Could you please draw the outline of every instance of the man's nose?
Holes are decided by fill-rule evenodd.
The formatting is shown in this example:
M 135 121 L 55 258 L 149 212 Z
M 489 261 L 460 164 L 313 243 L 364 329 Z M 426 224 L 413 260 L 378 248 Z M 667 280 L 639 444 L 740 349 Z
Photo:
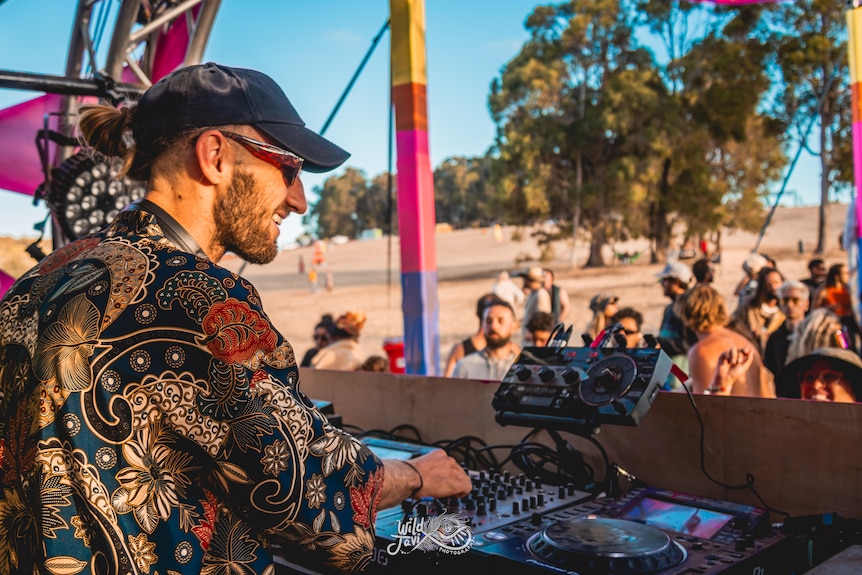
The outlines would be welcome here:
M 287 188 L 287 203 L 290 209 L 294 212 L 301 215 L 306 213 L 307 209 L 307 202 L 304 190 L 304 185 L 299 177 L 297 177 L 293 185 Z

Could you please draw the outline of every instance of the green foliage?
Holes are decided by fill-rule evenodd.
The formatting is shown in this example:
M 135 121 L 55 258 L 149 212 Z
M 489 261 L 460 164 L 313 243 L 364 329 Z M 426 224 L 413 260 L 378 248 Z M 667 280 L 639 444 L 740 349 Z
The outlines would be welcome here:
M 347 168 L 343 174 L 325 180 L 322 187 L 315 187 L 313 191 L 319 199 L 310 206 L 308 213 L 303 218 L 303 223 L 314 228 L 314 234 L 318 237 L 331 237 L 339 234 L 356 238 L 363 229 L 380 228 L 387 232 L 389 227 L 388 175 L 384 173 L 378 176 L 371 182 L 367 182 L 363 171 L 353 168 Z M 393 192 L 393 214 L 397 212 Z M 394 178 L 391 186 L 395 186 Z
M 521 227 L 551 220 L 535 238 L 545 259 L 552 241 L 586 232 L 592 240 L 590 265 L 601 265 L 602 244 L 609 238 L 648 236 L 653 240 L 653 259 L 668 246 L 671 228 L 682 222 L 691 234 L 702 235 L 727 227 L 756 231 L 762 224 L 768 190 L 782 180 L 789 148 L 813 121 L 821 127 L 820 153 L 824 168 L 823 191 L 852 185 L 852 144 L 844 5 L 833 0 L 804 0 L 766 5 L 717 7 L 680 0 L 573 0 L 536 7 L 526 19 L 527 41 L 492 82 L 488 105 L 498 133 L 487 157 L 445 159 L 434 172 L 436 219 L 457 228 L 503 222 Z M 324 183 L 306 221 L 316 225 L 318 236 L 355 235 L 364 228 L 389 228 L 388 175 L 382 174 L 369 183 L 360 170 L 350 169 Z M 638 43 L 649 32 L 649 48 Z

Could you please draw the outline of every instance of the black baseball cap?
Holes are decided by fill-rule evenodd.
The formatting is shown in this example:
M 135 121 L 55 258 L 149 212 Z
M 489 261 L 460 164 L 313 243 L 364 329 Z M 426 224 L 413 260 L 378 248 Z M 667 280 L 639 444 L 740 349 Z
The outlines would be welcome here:
M 304 158 L 303 170 L 315 173 L 327 172 L 336 168 L 346 161 L 350 154 L 308 128 L 278 84 L 266 74 L 255 70 L 229 67 L 212 62 L 184 67 L 162 78 L 146 91 L 138 102 L 132 125 L 133 137 L 140 142 L 153 142 L 160 138 L 188 129 L 227 125 L 251 125 L 272 139 L 274 144 Z

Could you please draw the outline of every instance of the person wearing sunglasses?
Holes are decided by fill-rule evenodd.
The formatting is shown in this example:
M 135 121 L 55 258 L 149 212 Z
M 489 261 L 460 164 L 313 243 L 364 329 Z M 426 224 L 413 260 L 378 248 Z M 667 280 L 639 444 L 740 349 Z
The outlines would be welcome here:
M 855 351 L 838 347 L 825 347 L 816 350 L 791 362 L 782 369 L 777 379 L 778 397 L 799 398 L 806 400 L 845 403 L 856 402 L 862 395 L 862 359 Z
M 785 280 L 777 291 L 779 306 L 785 317 L 784 323 L 770 335 L 766 342 L 763 357 L 764 365 L 776 376 L 786 362 L 788 352 L 795 327 L 804 320 L 809 309 L 809 291 L 806 285 L 800 281 L 794 280 Z
M 331 314 L 326 314 L 321 317 L 321 321 L 315 326 L 312 336 L 314 345 L 306 351 L 300 364 L 300 367 L 310 367 L 312 360 L 319 351 L 331 343 L 336 329 L 335 320 Z
M 275 543 L 282 560 L 304 565 L 304 570 L 357 572 L 373 558 L 375 512 L 411 497 L 467 496 L 472 483 L 457 461 L 439 449 L 410 461 L 380 460 L 356 438 L 332 425 L 301 391 L 295 351 L 267 318 L 259 293 L 249 281 L 217 264 L 228 250 L 258 265 L 275 259 L 279 228 L 286 217 L 307 211 L 301 172 L 327 172 L 343 164 L 349 153 L 308 129 L 276 81 L 261 72 L 209 63 L 181 68 L 155 83 L 138 101 L 121 108 L 101 104 L 81 109 L 78 126 L 84 141 L 97 152 L 124 159 L 125 174 L 148 185 L 145 199 L 126 208 L 105 229 L 57 249 L 18 280 L 0 301 L 0 515 L 8 519 L 0 533 L 6 572 L 203 573 L 227 570 L 249 574 L 277 573 Z

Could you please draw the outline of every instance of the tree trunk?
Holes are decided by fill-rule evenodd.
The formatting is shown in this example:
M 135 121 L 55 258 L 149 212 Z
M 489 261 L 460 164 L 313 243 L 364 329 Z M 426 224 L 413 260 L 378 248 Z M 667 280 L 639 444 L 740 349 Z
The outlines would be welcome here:
M 669 180 L 669 174 L 671 166 L 671 158 L 666 158 L 663 164 L 662 175 L 659 185 L 658 197 L 654 203 L 653 212 L 653 230 L 654 248 L 651 254 L 651 263 L 659 263 L 665 260 L 666 251 L 669 243 L 669 234 L 667 222 L 667 216 L 666 203 L 665 199 L 669 192 L 670 185 Z
M 827 135 L 823 122 L 827 121 L 826 114 L 826 110 L 821 107 L 820 122 L 820 218 L 817 229 L 817 249 L 813 252 L 818 255 L 823 255 L 826 251 L 826 232 L 829 228 L 829 160 L 826 158 L 829 152 L 826 147 Z
M 591 238 L 589 259 L 584 267 L 605 267 L 606 265 L 603 254 L 603 248 L 607 243 L 607 237 L 605 229 L 603 225 L 599 224 L 593 233 Z
M 576 265 L 576 258 L 577 236 L 579 230 L 581 205 L 581 188 L 583 181 L 583 154 L 579 151 L 575 158 L 575 203 L 573 216 L 572 237 L 572 247 L 570 261 L 570 267 L 574 268 Z

